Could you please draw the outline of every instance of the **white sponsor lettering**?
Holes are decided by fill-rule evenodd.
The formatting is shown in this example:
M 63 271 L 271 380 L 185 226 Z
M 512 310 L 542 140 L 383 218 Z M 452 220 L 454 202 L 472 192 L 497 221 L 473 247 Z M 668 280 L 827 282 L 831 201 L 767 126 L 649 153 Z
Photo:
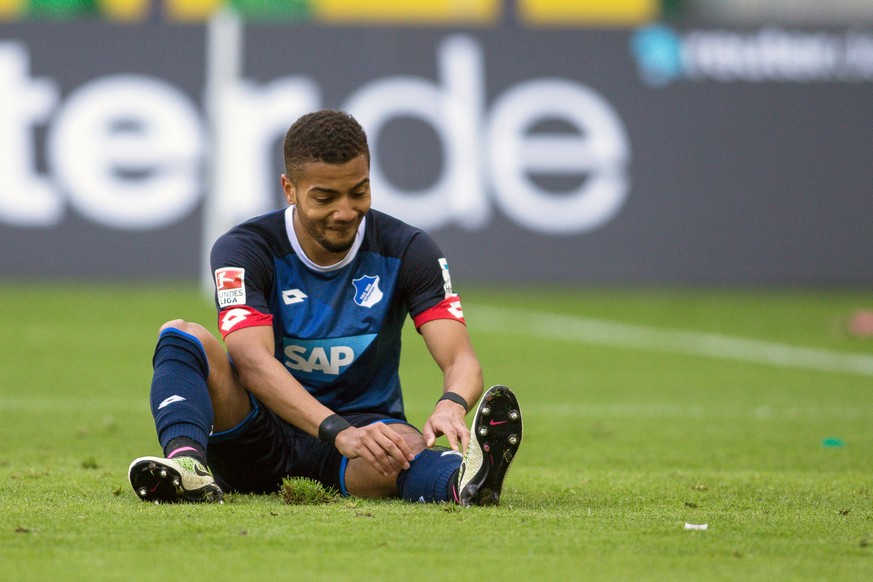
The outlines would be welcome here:
M 52 80 L 41 78 L 34 79 L 29 76 L 29 57 L 25 46 L 14 43 L 0 43 L 0 92 L 2 99 L 0 110 L 0 202 L 0 221 L 13 225 L 39 227 L 57 224 L 63 219 L 63 203 L 48 178 L 37 174 L 34 156 L 35 145 L 33 127 L 42 123 L 48 118 L 58 99 L 58 88 Z
M 489 128 L 491 155 L 489 167 L 497 196 L 495 200 L 503 212 L 519 224 L 536 232 L 569 234 L 596 229 L 611 220 L 621 208 L 629 188 L 627 169 L 629 150 L 625 131 L 618 116 L 606 101 L 594 92 L 575 83 L 558 79 L 542 79 L 525 82 L 508 90 L 495 103 Z M 575 191 L 556 196 L 544 192 L 530 177 L 535 174 L 578 175 L 587 177 Z M 578 132 L 570 135 L 527 135 L 528 130 L 538 122 L 559 119 L 569 124 Z
M 844 40 L 840 36 L 824 34 L 791 33 L 775 29 L 766 29 L 754 34 L 748 34 L 724 31 L 693 31 L 686 37 L 683 51 L 688 75 L 692 77 L 707 77 L 722 81 L 758 81 L 769 79 L 804 81 L 819 79 L 828 79 L 837 74 L 845 64 L 841 54 L 844 50 Z
M 873 82 L 873 35 L 865 31 L 849 30 L 845 32 L 821 31 L 796 31 L 768 28 L 755 31 L 713 30 L 696 30 L 680 33 L 668 26 L 654 25 L 639 29 L 634 35 L 633 48 L 644 81 L 654 86 L 661 86 L 680 79 L 754 83 L 765 82 Z
M 570 234 L 596 229 L 610 220 L 622 206 L 629 187 L 626 164 L 630 156 L 626 133 L 620 120 L 609 104 L 589 88 L 569 80 L 553 79 L 532 80 L 511 88 L 498 97 L 490 117 L 482 110 L 484 81 L 483 56 L 480 47 L 468 36 L 452 36 L 442 43 L 438 53 L 442 85 L 410 76 L 376 80 L 354 93 L 345 106 L 365 125 L 375 150 L 381 129 L 392 119 L 414 117 L 430 125 L 443 142 L 447 160 L 441 177 L 429 189 L 412 193 L 396 190 L 382 173 L 377 159 L 372 166 L 373 181 L 379 185 L 380 204 L 400 217 L 426 229 L 436 229 L 454 223 L 469 229 L 485 227 L 491 214 L 484 182 L 489 178 L 495 203 L 515 222 L 536 232 Z M 533 173 L 587 176 L 575 192 L 555 195 L 539 186 L 530 178 Z M 576 136 L 529 134 L 540 121 L 562 121 L 578 131 Z
M 308 373 L 317 371 L 330 375 L 338 375 L 343 367 L 350 365 L 354 360 L 355 356 L 354 351 L 349 346 L 331 346 L 329 356 L 323 347 L 314 347 L 308 355 L 305 347 L 291 344 L 285 347 L 284 352 L 287 359 L 286 366 L 292 370 L 301 371 Z
M 604 226 L 621 208 L 628 192 L 627 164 L 630 156 L 626 132 L 612 106 L 590 88 L 566 79 L 530 79 L 509 87 L 495 98 L 491 112 L 486 109 L 484 54 L 478 43 L 468 35 L 451 35 L 437 46 L 438 77 L 434 80 L 404 74 L 375 79 L 351 92 L 342 108 L 350 110 L 367 129 L 371 142 L 373 180 L 379 208 L 429 230 L 456 225 L 470 230 L 486 227 L 495 207 L 526 229 L 553 234 L 577 234 Z M 0 162 L 0 222 L 32 227 L 57 224 L 63 219 L 66 203 L 97 224 L 123 229 L 160 229 L 181 221 L 194 209 L 202 194 L 199 177 L 204 147 L 202 115 L 183 92 L 161 79 L 127 74 L 108 76 L 85 83 L 60 104 L 54 81 L 30 77 L 28 52 L 21 43 L 0 42 L 0 150 L 8 153 Z M 272 148 L 293 118 L 321 106 L 320 89 L 314 79 L 293 75 L 261 85 L 237 78 L 217 102 L 216 155 L 213 165 L 228 196 L 218 196 L 220 220 L 230 225 L 276 207 Z M 386 124 L 401 118 L 414 118 L 433 128 L 444 149 L 444 164 L 435 182 L 423 190 L 405 190 L 391 183 L 379 162 L 379 141 Z M 35 130 L 52 118 L 47 134 L 49 176 L 40 175 L 35 166 Z M 579 187 L 570 192 L 551 192 L 533 179 L 541 175 L 579 177 Z M 552 134 L 536 129 L 544 122 L 555 122 L 571 130 Z
M 345 108 L 352 112 L 366 129 L 373 149 L 377 151 L 381 131 L 390 121 L 405 117 L 417 119 L 429 125 L 441 140 L 445 154 L 445 163 L 442 173 L 432 186 L 414 192 L 397 189 L 384 174 L 376 156 L 371 164 L 372 181 L 378 185 L 379 204 L 408 221 L 425 228 L 436 228 L 455 222 L 467 228 L 483 227 L 490 215 L 482 169 L 481 149 L 484 82 L 481 50 L 471 38 L 458 36 L 448 38 L 438 49 L 439 69 L 443 85 L 418 77 L 390 77 L 373 81 L 361 88 L 348 99 Z
M 64 102 L 48 135 L 48 153 L 49 163 L 73 206 L 86 217 L 105 226 L 126 229 L 152 229 L 174 222 L 189 214 L 199 201 L 201 193 L 200 170 L 203 142 L 197 111 L 186 96 L 163 80 L 143 76 L 121 75 L 95 80 L 79 88 Z

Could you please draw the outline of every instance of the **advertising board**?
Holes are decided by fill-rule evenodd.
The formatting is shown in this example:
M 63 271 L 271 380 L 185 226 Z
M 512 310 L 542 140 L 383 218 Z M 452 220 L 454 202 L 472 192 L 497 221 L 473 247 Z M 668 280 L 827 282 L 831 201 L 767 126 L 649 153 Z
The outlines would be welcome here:
M 873 33 L 861 31 L 677 30 L 658 25 L 636 29 L 535 30 L 508 26 L 484 29 L 332 27 L 248 23 L 239 31 L 238 69 L 210 94 L 209 28 L 202 25 L 66 23 L 0 25 L 0 267 L 7 276 L 150 277 L 198 278 L 209 238 L 235 222 L 281 206 L 281 138 L 291 122 L 306 111 L 327 107 L 351 110 L 367 129 L 371 141 L 374 206 L 429 230 L 444 249 L 458 281 L 504 282 L 543 281 L 603 284 L 865 284 L 873 282 L 873 245 L 865 244 L 873 208 L 870 97 L 873 80 Z

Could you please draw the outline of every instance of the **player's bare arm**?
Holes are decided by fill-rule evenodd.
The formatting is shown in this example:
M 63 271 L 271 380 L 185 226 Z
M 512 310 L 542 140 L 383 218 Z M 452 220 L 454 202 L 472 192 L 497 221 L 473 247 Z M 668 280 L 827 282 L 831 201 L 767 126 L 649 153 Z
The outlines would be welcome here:
M 318 436 L 320 423 L 335 413 L 320 403 L 305 390 L 273 355 L 274 342 L 272 328 L 264 325 L 237 329 L 226 336 L 225 341 L 229 352 L 238 371 L 241 384 L 270 409 L 290 423 L 314 436 Z M 350 427 L 338 433 L 334 444 L 343 455 L 351 459 L 362 457 L 383 475 L 395 474 L 402 469 L 406 469 L 414 456 L 404 439 L 387 425 L 379 423 L 361 428 Z
M 432 356 L 442 371 L 444 378 L 443 391 L 458 394 L 472 407 L 482 394 L 483 382 L 481 366 L 473 348 L 465 325 L 459 321 L 448 319 L 436 319 L 421 325 L 420 331 Z M 470 433 L 465 420 L 467 410 L 461 405 L 450 400 L 439 400 L 424 426 L 423 433 L 427 447 L 432 446 L 438 436 L 445 435 L 452 449 L 466 451 L 469 443 Z

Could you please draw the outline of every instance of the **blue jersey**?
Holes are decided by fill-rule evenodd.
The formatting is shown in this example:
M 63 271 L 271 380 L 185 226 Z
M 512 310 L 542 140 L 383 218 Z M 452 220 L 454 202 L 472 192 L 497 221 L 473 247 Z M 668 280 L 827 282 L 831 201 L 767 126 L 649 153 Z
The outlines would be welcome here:
M 372 208 L 361 224 L 354 244 L 343 261 L 328 268 L 312 264 L 301 250 L 293 230 L 294 206 L 249 220 L 226 233 L 213 246 L 211 260 L 215 278 L 220 330 L 223 336 L 243 327 L 271 324 L 274 334 L 276 359 L 321 403 L 336 412 L 378 412 L 405 420 L 399 375 L 401 330 L 407 315 L 411 315 L 417 327 L 433 319 L 448 318 L 464 321 L 459 298 L 453 292 L 446 262 L 436 244 L 426 233 Z

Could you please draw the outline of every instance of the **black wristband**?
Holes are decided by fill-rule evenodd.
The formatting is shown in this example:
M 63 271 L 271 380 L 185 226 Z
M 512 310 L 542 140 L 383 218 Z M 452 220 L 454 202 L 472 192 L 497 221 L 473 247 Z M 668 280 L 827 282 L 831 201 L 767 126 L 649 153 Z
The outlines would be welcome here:
M 438 402 L 445 400 L 451 401 L 460 405 L 464 408 L 466 414 L 469 410 L 469 406 L 466 400 L 460 395 L 454 392 L 446 392 L 438 399 L 437 403 Z
M 337 435 L 342 431 L 353 426 L 338 414 L 332 414 L 324 419 L 319 426 L 318 433 L 319 439 L 332 445 L 334 445 Z

